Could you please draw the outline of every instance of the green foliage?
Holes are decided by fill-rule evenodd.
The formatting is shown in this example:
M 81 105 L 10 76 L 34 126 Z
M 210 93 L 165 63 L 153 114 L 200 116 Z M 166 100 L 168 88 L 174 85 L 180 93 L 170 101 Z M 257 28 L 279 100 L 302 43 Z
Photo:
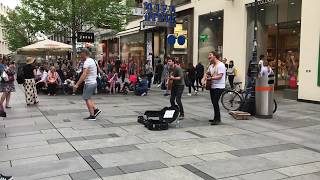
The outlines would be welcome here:
M 70 37 L 72 32 L 83 31 L 89 30 L 93 28 L 100 28 L 113 29 L 117 31 L 122 30 L 127 22 L 127 18 L 131 13 L 130 8 L 133 0 L 122 0 L 124 1 L 116 0 L 21 0 L 21 6 L 14 11 L 10 12 L 7 17 L 1 16 L 0 22 L 7 31 L 6 38 L 9 43 L 10 49 L 14 51 L 18 48 L 30 44 L 34 40 L 36 32 L 41 32 L 47 35 L 55 34 Z
M 9 45 L 9 49 L 14 52 L 17 48 L 25 46 L 29 44 L 35 37 L 35 33 L 37 32 L 37 28 L 33 26 L 32 21 L 32 15 L 23 9 L 19 8 L 18 7 L 15 11 L 11 11 L 5 16 L 1 15 L 0 18 L 0 22 L 1 26 L 5 29 L 4 37 L 7 41 Z

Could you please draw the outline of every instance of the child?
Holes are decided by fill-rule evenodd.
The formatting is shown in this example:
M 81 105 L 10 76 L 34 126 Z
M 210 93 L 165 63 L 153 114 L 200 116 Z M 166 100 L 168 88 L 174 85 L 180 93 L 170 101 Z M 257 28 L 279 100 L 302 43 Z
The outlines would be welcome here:
M 112 91 L 113 94 L 115 94 L 116 87 L 116 83 L 118 80 L 118 73 L 113 72 L 115 73 L 114 74 L 112 78 L 111 78 L 109 82 L 110 84 L 110 95 Z
M 142 76 L 142 78 L 139 77 L 139 80 L 136 85 L 135 94 L 138 96 L 143 96 L 147 95 L 148 91 L 148 82 L 146 78 L 146 76 Z

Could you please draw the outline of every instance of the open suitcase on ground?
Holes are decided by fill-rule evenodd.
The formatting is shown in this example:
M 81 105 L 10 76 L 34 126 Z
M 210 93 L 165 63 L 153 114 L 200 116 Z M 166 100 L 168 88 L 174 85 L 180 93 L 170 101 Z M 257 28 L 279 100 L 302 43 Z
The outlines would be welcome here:
M 152 130 L 166 130 L 169 128 L 169 124 L 175 121 L 179 116 L 179 108 L 176 106 L 172 106 L 174 107 L 166 107 L 159 111 L 145 111 L 144 116 L 139 116 L 138 118 L 138 122 L 144 125 L 147 129 Z

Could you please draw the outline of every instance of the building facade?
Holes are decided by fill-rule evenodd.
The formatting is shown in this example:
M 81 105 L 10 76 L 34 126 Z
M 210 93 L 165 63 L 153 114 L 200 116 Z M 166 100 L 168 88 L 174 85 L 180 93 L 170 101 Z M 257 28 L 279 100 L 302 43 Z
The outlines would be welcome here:
M 7 55 L 11 53 L 9 50 L 8 44 L 5 40 L 5 36 L 4 32 L 5 33 L 4 29 L 0 26 L 0 55 L 1 57 Z M 8 8 L 10 7 L 3 5 L 1 2 L 0 5 L 0 14 L 2 15 L 6 15 L 10 9 Z
M 117 34 L 117 36 L 120 40 L 120 57 L 124 60 L 139 51 L 139 57 L 141 61 L 158 56 L 162 58 L 168 55 L 181 58 L 183 64 L 192 62 L 195 66 L 199 61 L 206 65 L 208 64 L 207 56 L 210 51 L 216 51 L 220 53 L 222 57 L 234 61 L 238 73 L 236 81 L 246 82 L 246 74 L 249 62 L 252 58 L 254 23 L 255 17 L 257 14 L 258 31 L 257 29 L 258 51 L 258 55 L 263 54 L 266 58 L 276 74 L 275 88 L 290 98 L 294 99 L 320 102 L 320 66 L 319 62 L 320 40 L 320 20 L 320 13 L 317 9 L 320 5 L 320 0 L 258 0 L 258 12 L 255 14 L 254 0 L 181 0 L 173 1 L 164 1 L 163 3 L 176 5 L 176 9 L 177 15 L 175 28 L 152 27 L 146 28 L 141 28 L 140 24 L 143 18 L 133 20 L 127 25 L 126 30 Z M 173 45 L 169 45 L 166 41 L 168 34 L 184 34 L 187 38 L 186 42 L 183 46 Z M 131 40 L 130 36 L 137 36 Z

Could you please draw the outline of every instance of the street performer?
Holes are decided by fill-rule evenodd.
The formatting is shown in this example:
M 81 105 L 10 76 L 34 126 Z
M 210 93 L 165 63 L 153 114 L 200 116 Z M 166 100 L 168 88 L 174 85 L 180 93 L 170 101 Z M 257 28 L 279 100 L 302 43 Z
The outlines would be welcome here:
M 184 117 L 184 111 L 183 106 L 181 100 L 182 95 L 184 90 L 184 87 L 185 85 L 183 72 L 180 66 L 177 65 L 180 63 L 172 61 L 172 57 L 168 59 L 169 73 L 169 82 L 172 81 L 171 97 L 170 100 L 171 106 L 175 106 L 175 102 L 177 102 L 179 109 L 180 113 L 180 117 L 178 118 L 183 119 Z
M 224 64 L 220 61 L 219 60 L 219 54 L 214 51 L 213 51 L 209 53 L 208 58 L 210 65 L 207 71 L 202 80 L 202 81 L 205 86 L 209 86 L 210 91 L 211 101 L 213 105 L 214 111 L 214 119 L 208 121 L 211 122 L 211 125 L 217 125 L 221 123 L 221 118 L 219 104 L 219 100 L 225 88 L 226 72 L 226 68 Z

